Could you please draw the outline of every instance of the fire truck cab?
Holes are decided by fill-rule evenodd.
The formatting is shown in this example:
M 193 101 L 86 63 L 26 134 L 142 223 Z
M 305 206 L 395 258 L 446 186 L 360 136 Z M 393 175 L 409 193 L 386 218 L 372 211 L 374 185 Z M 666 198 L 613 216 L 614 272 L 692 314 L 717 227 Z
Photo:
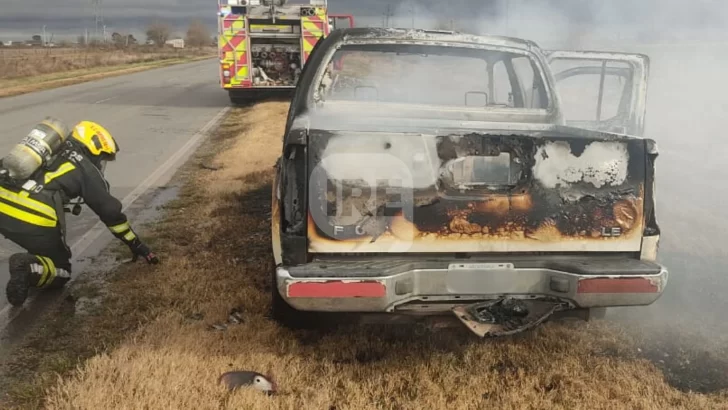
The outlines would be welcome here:
M 343 28 L 354 26 L 353 16 L 328 14 L 327 0 L 292 0 L 298 4 L 290 4 L 285 0 L 218 0 L 219 11 L 218 26 L 218 43 L 220 66 L 220 83 L 222 88 L 228 92 L 232 103 L 244 103 L 274 91 L 290 92 L 295 88 L 303 66 L 317 42 L 338 27 Z M 348 20 L 348 24 L 341 24 L 341 20 Z

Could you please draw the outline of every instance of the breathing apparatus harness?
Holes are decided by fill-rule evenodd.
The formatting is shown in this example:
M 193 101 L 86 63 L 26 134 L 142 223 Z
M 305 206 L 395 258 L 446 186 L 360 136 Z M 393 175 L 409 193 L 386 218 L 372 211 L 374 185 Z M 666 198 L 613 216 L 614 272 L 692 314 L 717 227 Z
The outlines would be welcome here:
M 0 162 L 0 185 L 13 189 L 21 190 L 31 193 L 39 193 L 44 189 L 44 185 L 36 181 L 49 170 L 49 165 L 55 163 L 59 158 L 64 157 L 71 150 L 77 148 L 70 140 L 66 140 L 66 136 L 60 136 L 61 140 L 59 144 L 55 144 L 55 150 L 51 149 L 49 144 L 41 140 L 47 135 L 36 126 L 19 144 L 15 146 L 9 155 Z M 17 178 L 18 172 L 13 172 L 6 164 L 11 155 L 18 155 L 18 153 L 34 158 L 40 158 L 40 162 L 36 159 L 36 167 L 27 178 Z M 82 207 L 85 203 L 81 197 L 69 199 L 63 208 L 65 212 L 77 216 L 82 212 Z M 20 161 L 14 161 L 23 165 L 28 165 Z M 48 118 L 41 125 L 47 125 Z M 99 170 L 103 174 L 104 170 L 102 166 Z

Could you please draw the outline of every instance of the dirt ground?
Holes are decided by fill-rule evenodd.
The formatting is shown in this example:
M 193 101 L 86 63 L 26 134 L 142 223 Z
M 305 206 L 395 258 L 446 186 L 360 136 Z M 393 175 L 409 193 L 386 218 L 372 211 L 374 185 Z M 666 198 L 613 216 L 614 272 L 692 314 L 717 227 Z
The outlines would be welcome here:
M 701 394 L 681 391 L 668 384 L 661 370 L 640 355 L 635 339 L 621 326 L 610 321 L 548 323 L 535 331 L 509 339 L 480 340 L 464 329 L 431 331 L 417 327 L 351 326 L 328 332 L 298 332 L 282 329 L 269 319 L 270 269 L 270 185 L 288 103 L 266 103 L 245 109 L 235 109 L 213 137 L 177 177 L 183 185 L 178 198 L 166 207 L 162 220 L 142 232 L 164 260 L 157 268 L 143 265 L 124 266 L 109 275 L 102 291 L 87 283 L 74 290 L 74 296 L 103 294 L 103 304 L 79 316 L 73 296 L 63 300 L 55 311 L 39 322 L 5 369 L 5 406 L 58 409 L 144 408 L 245 409 L 401 409 L 444 408 L 555 409 L 728 409 L 728 391 Z M 216 380 L 228 370 L 251 370 L 273 373 L 281 393 L 268 397 L 253 389 L 228 393 Z M 221 327 L 235 307 L 243 312 L 243 323 Z

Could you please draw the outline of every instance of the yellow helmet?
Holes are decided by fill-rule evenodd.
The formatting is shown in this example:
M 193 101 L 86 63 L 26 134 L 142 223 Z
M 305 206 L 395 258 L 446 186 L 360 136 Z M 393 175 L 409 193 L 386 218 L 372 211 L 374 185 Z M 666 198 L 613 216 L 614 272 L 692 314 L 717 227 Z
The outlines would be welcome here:
M 103 127 L 97 123 L 89 121 L 82 121 L 75 125 L 71 135 L 72 138 L 86 147 L 90 154 L 106 161 L 114 161 L 116 155 L 119 150 L 116 142 L 109 132 Z

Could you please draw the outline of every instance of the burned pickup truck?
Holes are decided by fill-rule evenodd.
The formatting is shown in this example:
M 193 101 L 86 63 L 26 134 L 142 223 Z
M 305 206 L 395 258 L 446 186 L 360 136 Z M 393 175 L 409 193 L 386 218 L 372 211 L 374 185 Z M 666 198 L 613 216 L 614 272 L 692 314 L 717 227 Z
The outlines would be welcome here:
M 655 261 L 660 231 L 655 216 L 655 141 L 643 137 L 649 60 L 646 56 L 624 53 L 545 51 L 532 42 L 513 38 L 478 36 L 438 31 L 360 28 L 335 31 L 315 47 L 292 101 L 273 188 L 272 242 L 275 264 L 273 293 L 274 317 L 290 323 L 320 312 L 371 314 L 377 317 L 456 317 L 479 335 L 505 335 L 532 328 L 558 312 L 600 313 L 607 307 L 650 305 L 661 296 L 667 281 L 667 270 Z

